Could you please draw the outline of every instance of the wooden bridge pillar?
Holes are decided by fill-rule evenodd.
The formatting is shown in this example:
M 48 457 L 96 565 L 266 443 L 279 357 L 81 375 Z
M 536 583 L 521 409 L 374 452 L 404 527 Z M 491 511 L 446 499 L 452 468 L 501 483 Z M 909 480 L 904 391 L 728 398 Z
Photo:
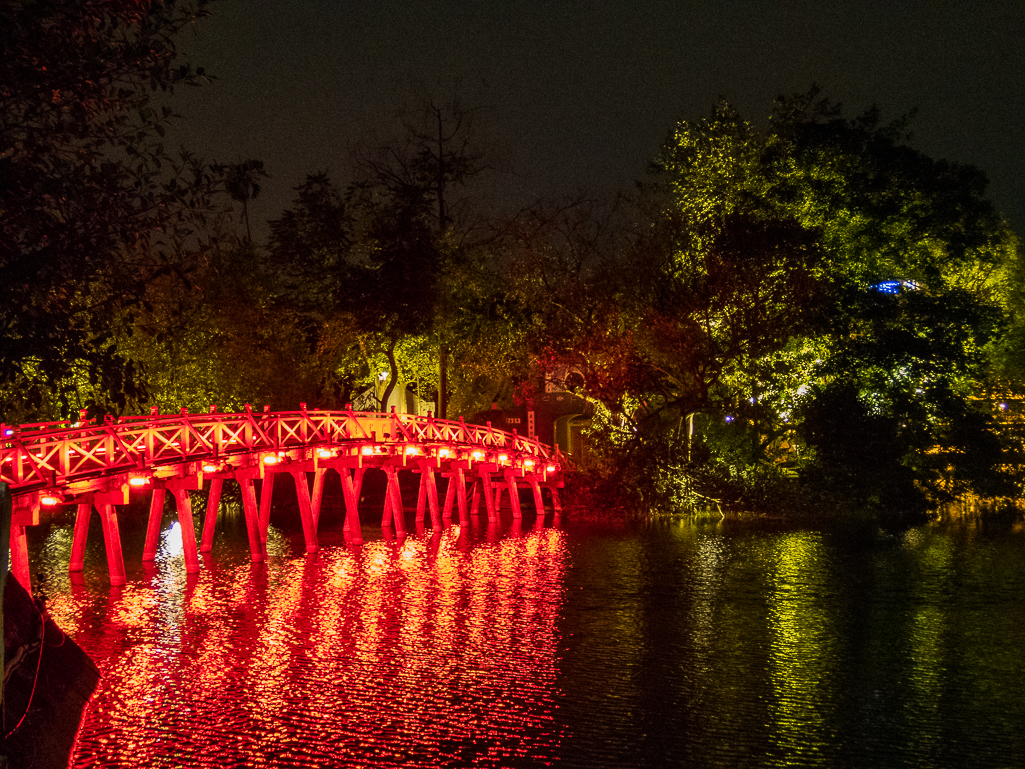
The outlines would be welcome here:
M 289 469 L 294 480 L 307 553 L 317 552 L 319 548 L 317 537 L 317 525 L 312 508 L 312 501 L 305 470 L 299 469 Z
M 152 492 L 146 537 L 142 559 L 145 563 L 155 560 L 158 543 L 166 492 L 165 487 L 155 487 Z
M 497 513 L 494 484 L 492 483 L 490 471 L 482 469 L 479 473 L 485 504 L 489 522 L 498 521 Z
M 387 481 L 384 510 L 382 518 L 382 528 L 393 524 L 397 534 L 406 534 L 403 509 L 397 468 L 390 465 L 383 468 L 387 477 Z
M 459 521 L 461 526 L 469 523 L 469 515 L 468 511 L 464 468 L 460 466 L 456 466 L 453 471 L 453 476 L 450 480 L 450 484 L 454 481 L 456 485 L 456 499 L 459 515 Z
M 251 470 L 237 472 L 236 477 L 242 493 L 243 507 L 246 520 L 247 533 L 250 545 L 252 562 L 259 562 L 265 560 L 266 556 L 265 545 L 260 533 L 259 520 L 255 490 L 253 484 L 254 476 L 257 471 Z
M 325 468 L 316 468 L 314 475 L 314 480 L 311 498 L 311 509 L 314 527 L 314 531 L 318 529 L 327 469 Z
M 117 517 L 114 504 L 97 502 L 96 507 L 101 517 L 102 526 L 108 565 L 110 585 L 125 585 L 127 580 L 125 570 Z
M 273 493 L 275 473 L 265 469 L 265 473 L 261 487 L 259 514 L 259 528 L 262 541 L 266 546 L 269 524 L 269 519 Z
M 354 473 L 345 468 L 340 468 L 339 472 L 341 477 L 346 508 L 346 520 L 344 529 L 347 533 L 350 544 L 362 544 L 361 526 L 358 511 L 358 502 L 363 476 L 365 472 L 365 468 L 357 468 Z
M 514 521 L 522 519 L 522 512 L 519 497 L 516 476 L 516 471 L 512 469 L 507 469 L 504 473 L 510 497 L 510 505 L 512 509 Z
M 544 505 L 538 478 L 533 474 L 529 474 L 528 479 L 532 489 L 536 512 L 539 522 L 543 522 L 545 514 Z
M 187 573 L 198 573 L 200 569 L 189 489 L 192 483 L 175 483 L 169 486 L 176 503 L 178 519 L 182 538 L 186 569 Z
M 427 460 L 421 460 L 420 465 L 420 482 L 416 520 L 419 525 L 424 522 L 425 502 L 431 513 L 432 528 L 440 530 L 442 526 L 434 466 Z
M 200 552 L 206 553 L 211 552 L 214 540 L 223 484 L 223 478 L 212 478 L 210 487 L 203 524 Z
M 69 564 L 69 572 L 79 572 L 83 570 L 85 549 L 87 540 L 89 523 L 93 506 L 91 501 L 77 504 L 76 519 L 73 536 L 71 556 Z

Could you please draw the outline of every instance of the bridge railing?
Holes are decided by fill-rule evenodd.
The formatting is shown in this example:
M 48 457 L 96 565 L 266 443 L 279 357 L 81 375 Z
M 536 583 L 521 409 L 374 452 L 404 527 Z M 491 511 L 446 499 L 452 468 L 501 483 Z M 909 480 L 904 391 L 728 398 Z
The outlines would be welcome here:
M 496 452 L 546 463 L 555 460 L 550 448 L 535 440 L 488 427 L 407 414 L 343 411 L 252 412 L 248 409 L 242 413 L 173 414 L 124 417 L 91 426 L 78 422 L 61 422 L 15 426 L 0 425 L 0 480 L 9 484 L 14 492 L 56 486 L 93 477 L 202 459 L 249 453 L 365 443 L 411 443 L 428 453 L 443 446 L 453 450 Z

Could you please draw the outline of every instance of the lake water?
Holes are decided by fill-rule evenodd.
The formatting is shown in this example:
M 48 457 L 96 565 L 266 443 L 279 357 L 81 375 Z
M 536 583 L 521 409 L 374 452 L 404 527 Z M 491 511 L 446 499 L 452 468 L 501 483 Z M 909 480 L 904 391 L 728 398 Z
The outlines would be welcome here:
M 307 767 L 330 766 L 401 767 L 1025 767 L 1025 528 L 1021 524 L 935 525 L 902 532 L 785 530 L 702 522 L 535 526 L 533 520 L 488 527 L 487 520 L 385 540 L 379 528 L 365 525 L 363 546 L 345 545 L 338 516 L 323 523 L 321 552 L 307 557 L 294 521 L 277 521 L 269 536 L 270 562 L 251 566 L 242 521 L 230 517 L 200 575 L 185 576 L 178 525 L 166 520 L 157 563 L 139 567 L 145 521 L 138 515 L 121 523 L 130 584 L 109 588 L 98 521 L 94 520 L 84 577 L 74 584 L 66 574 L 72 521 L 62 519 L 33 533 L 33 568 L 40 573 L 52 617 L 94 658 L 104 677 L 85 715 L 73 767 Z

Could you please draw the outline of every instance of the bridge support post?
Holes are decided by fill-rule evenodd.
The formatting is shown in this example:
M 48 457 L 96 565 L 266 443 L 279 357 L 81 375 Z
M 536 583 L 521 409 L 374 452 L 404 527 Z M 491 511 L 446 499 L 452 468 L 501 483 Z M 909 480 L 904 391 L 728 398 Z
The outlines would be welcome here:
M 215 534 L 221 494 L 223 485 L 223 479 L 219 478 L 212 479 L 206 507 L 206 512 L 204 517 L 200 551 L 206 553 L 211 551 Z
M 177 484 L 170 488 L 175 499 L 183 545 L 183 549 L 187 574 L 198 573 L 200 568 L 196 542 L 194 523 L 190 498 L 188 489 L 181 485 Z
M 468 512 L 464 469 L 460 465 L 454 468 L 453 477 L 449 482 L 456 481 L 456 499 L 459 515 L 459 519 L 460 525 L 465 525 L 469 523 L 469 516 Z
M 539 527 L 543 524 L 545 514 L 544 505 L 539 482 L 536 476 L 532 474 L 527 477 L 532 489 L 536 512 L 538 517 Z
M 385 521 L 389 518 L 389 512 L 395 529 L 398 534 L 406 533 L 400 486 L 399 484 L 397 468 L 393 466 L 388 466 L 384 468 L 387 478 L 385 512 L 382 521 L 382 526 L 386 525 Z
M 251 552 L 251 561 L 255 563 L 265 560 L 265 547 L 260 534 L 256 496 L 253 484 L 253 476 L 249 473 L 237 473 L 236 477 L 241 489 L 243 501 L 243 506 Z
M 10 534 L 11 570 L 16 579 L 31 596 L 32 590 L 26 531 L 25 525 L 12 524 Z
M 497 521 L 497 512 L 495 504 L 495 491 L 492 484 L 490 472 L 482 469 L 480 472 L 480 479 L 485 502 L 485 506 L 489 522 Z
M 499 482 L 494 484 L 494 509 L 497 521 L 501 508 L 504 486 Z
M 519 498 L 517 482 L 514 470 L 510 469 L 505 471 L 505 478 L 507 483 L 510 499 L 510 505 L 512 509 L 514 520 L 519 520 L 523 517 Z
M 435 469 L 428 459 L 420 462 L 421 479 L 420 484 L 420 500 L 418 504 L 417 522 L 422 523 L 423 517 L 422 501 L 426 496 L 426 502 L 431 514 L 432 528 L 437 531 L 442 528 L 442 524 L 437 489 Z
M 305 470 L 290 470 L 294 480 L 304 535 L 306 550 L 309 553 L 317 552 L 319 548 L 316 530 L 316 523 L 312 510 L 312 502 Z
M 311 498 L 311 509 L 313 520 L 314 528 L 315 532 L 319 526 L 319 517 L 321 510 L 324 488 L 326 477 L 327 468 L 317 468 L 314 474 L 314 480 Z
M 109 503 L 98 503 L 96 506 L 101 518 L 108 565 L 110 585 L 125 585 L 127 580 L 125 570 L 118 523 L 115 506 Z
M 418 489 L 418 496 L 415 521 L 418 527 L 422 527 L 425 517 L 427 498 L 426 474 L 421 470 L 420 479 Z
M 454 505 L 456 486 L 454 473 L 449 473 L 442 514 L 444 524 L 451 524 L 452 516 L 452 510 Z
M 84 557 L 87 541 L 89 524 L 92 510 L 92 502 L 77 504 L 77 509 L 69 568 L 70 572 L 79 572 L 83 570 L 84 562 Z
M 562 516 L 562 508 L 558 490 L 553 484 L 549 489 L 551 493 L 553 506 L 554 516 L 557 521 Z
M 345 530 L 348 534 L 349 541 L 354 544 L 362 544 L 361 526 L 358 511 L 358 503 L 362 480 L 365 470 L 359 467 L 355 472 L 355 482 L 351 471 L 347 469 L 340 469 L 340 475 L 342 480 L 343 492 L 346 508 L 346 517 Z
M 159 536 L 166 493 L 166 489 L 162 487 L 153 488 L 148 520 L 147 531 L 142 558 L 144 562 L 154 561 L 157 549 Z
M 261 538 L 264 545 L 266 545 L 269 525 L 270 510 L 272 501 L 274 484 L 275 472 L 270 472 L 265 470 L 265 475 L 261 487 L 259 514 L 259 526 Z
M 475 521 L 479 514 L 479 510 L 481 490 L 481 482 L 479 478 L 474 478 L 472 482 L 472 493 L 470 505 L 470 515 Z

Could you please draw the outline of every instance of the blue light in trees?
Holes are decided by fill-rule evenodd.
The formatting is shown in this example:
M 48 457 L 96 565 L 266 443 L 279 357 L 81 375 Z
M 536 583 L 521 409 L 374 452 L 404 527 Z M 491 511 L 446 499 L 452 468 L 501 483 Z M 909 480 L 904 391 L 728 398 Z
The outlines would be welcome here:
M 873 289 L 881 293 L 890 294 L 899 294 L 902 289 L 911 290 L 916 290 L 919 288 L 918 284 L 914 281 L 902 279 L 894 279 L 876 283 L 872 285 Z

